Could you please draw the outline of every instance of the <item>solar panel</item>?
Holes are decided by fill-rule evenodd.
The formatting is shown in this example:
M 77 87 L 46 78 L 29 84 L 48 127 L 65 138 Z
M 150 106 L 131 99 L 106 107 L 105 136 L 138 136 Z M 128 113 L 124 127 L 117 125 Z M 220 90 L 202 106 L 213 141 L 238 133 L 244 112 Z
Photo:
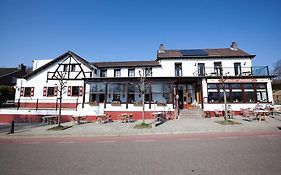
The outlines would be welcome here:
M 180 53 L 184 56 L 208 56 L 208 54 L 205 50 L 201 49 L 190 49 L 186 50 L 180 50 Z

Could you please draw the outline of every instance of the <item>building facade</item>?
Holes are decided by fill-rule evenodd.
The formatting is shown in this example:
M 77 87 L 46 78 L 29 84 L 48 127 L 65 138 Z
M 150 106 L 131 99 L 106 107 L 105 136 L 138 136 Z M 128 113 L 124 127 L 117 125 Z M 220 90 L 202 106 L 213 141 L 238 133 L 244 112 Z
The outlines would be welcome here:
M 239 112 L 241 108 L 254 107 L 257 103 L 264 104 L 273 103 L 271 83 L 271 78 L 275 76 L 269 75 L 269 70 L 267 66 L 260 66 L 256 67 L 252 66 L 252 60 L 255 56 L 239 49 L 234 41 L 229 48 L 211 49 L 199 49 L 165 50 L 163 45 L 161 44 L 155 59 L 150 61 L 97 62 L 89 62 L 70 51 L 52 60 L 35 60 L 33 63 L 33 72 L 27 75 L 22 79 L 18 79 L 16 87 L 15 101 L 19 109 L 46 109 L 53 110 L 58 108 L 58 102 L 60 83 L 64 81 L 65 85 L 62 96 L 62 107 L 66 110 L 75 110 L 77 115 L 83 115 L 95 119 L 95 116 L 104 113 L 108 113 L 112 115 L 113 119 L 117 119 L 120 113 L 128 112 L 133 113 L 136 119 L 141 118 L 142 104 L 141 88 L 145 88 L 145 117 L 150 118 L 152 112 L 159 111 L 170 111 L 173 116 L 177 110 L 191 110 L 194 108 L 200 108 L 205 111 L 224 110 L 224 93 L 226 94 L 227 104 L 231 106 L 232 110 Z M 145 87 L 141 87 L 140 80 L 141 77 L 145 77 Z

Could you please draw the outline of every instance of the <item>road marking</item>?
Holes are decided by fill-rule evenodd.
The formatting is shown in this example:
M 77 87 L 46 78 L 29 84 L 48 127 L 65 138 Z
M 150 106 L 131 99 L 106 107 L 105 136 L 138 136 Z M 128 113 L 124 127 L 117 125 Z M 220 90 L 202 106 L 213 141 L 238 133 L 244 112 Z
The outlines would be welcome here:
M 198 140 L 202 140 L 199 138 L 182 138 L 184 139 L 180 139 L 180 141 L 187 141 Z
M 235 136 L 220 136 L 222 137 L 217 137 L 215 138 L 222 139 L 237 139 L 239 137 Z
M 260 138 L 267 137 L 279 137 L 279 135 L 259 135 L 256 137 L 262 137 Z
M 55 143 L 63 144 L 67 144 L 76 143 L 73 141 L 60 141 L 62 142 L 57 142 Z
M 117 142 L 115 141 L 111 140 L 113 141 L 110 140 L 108 141 L 96 141 L 96 143 L 112 143 Z
M 39 144 L 41 142 L 20 142 L 20 144 Z
M 135 140 L 135 142 L 155 142 L 157 140 Z

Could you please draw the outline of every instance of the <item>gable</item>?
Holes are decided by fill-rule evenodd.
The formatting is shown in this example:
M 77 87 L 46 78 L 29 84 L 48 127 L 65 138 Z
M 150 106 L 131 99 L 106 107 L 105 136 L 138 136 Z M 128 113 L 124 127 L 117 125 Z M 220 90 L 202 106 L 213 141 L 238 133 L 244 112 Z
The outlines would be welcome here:
M 65 53 L 56 58 L 44 65 L 40 67 L 32 72 L 28 74 L 23 78 L 28 79 L 34 76 L 51 67 L 55 65 L 56 64 L 60 65 L 60 62 L 64 62 L 68 60 L 70 59 L 68 58 L 72 58 L 72 62 L 69 63 L 73 63 L 76 62 L 78 64 L 83 65 L 83 67 L 85 67 L 91 70 L 92 70 L 92 66 L 89 63 L 89 62 L 72 52 L 70 51 L 69 51 Z M 58 68 L 57 70 L 59 70 Z

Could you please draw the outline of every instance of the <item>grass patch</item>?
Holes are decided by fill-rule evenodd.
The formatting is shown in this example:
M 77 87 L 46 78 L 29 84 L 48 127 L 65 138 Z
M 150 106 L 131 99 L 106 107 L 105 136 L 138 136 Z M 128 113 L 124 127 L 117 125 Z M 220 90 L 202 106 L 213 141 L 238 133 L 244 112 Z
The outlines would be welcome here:
M 51 128 L 46 129 L 49 131 L 58 131 L 65 130 L 72 127 L 73 126 L 64 126 L 60 125 L 62 126 L 55 126 Z
M 139 129 L 151 128 L 153 127 L 149 124 L 143 123 L 139 123 L 141 124 L 136 124 L 134 127 L 134 128 Z
M 214 121 L 217 123 L 223 125 L 229 125 L 242 124 L 240 123 L 235 121 L 229 120 L 225 120 L 227 121 Z

